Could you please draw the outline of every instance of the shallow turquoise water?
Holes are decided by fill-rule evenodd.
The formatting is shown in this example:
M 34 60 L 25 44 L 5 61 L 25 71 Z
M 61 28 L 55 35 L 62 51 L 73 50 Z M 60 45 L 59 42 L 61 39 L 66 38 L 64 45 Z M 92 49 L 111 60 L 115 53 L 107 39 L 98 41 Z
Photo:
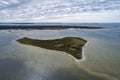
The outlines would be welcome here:
M 79 79 L 88 80 L 103 80 L 97 78 L 90 74 L 94 74 L 93 73 L 98 76 L 101 76 L 101 74 L 107 75 L 107 77 L 113 77 L 119 80 L 120 78 L 119 73 L 120 75 L 120 68 L 119 70 L 120 64 L 120 57 L 119 59 L 120 53 L 120 42 L 119 44 L 120 38 L 120 29 L 118 28 L 111 28 L 107 29 L 92 30 L 82 29 L 76 29 L 56 30 L 11 30 L 11 32 L 8 31 L 10 30 L 1 30 L 0 33 L 0 79 L 9 80 L 59 80 L 81 80 Z M 86 46 L 84 51 L 86 58 L 86 60 L 78 62 L 76 62 L 69 56 L 63 52 L 48 50 L 36 47 L 25 45 L 20 44 L 15 41 L 18 38 L 23 37 L 25 36 L 40 39 L 48 39 L 59 38 L 67 36 L 74 36 L 81 37 L 87 40 L 88 40 L 88 44 Z M 96 74 L 100 72 L 100 75 Z M 113 78 L 108 79 L 111 80 L 109 79 L 114 80 Z

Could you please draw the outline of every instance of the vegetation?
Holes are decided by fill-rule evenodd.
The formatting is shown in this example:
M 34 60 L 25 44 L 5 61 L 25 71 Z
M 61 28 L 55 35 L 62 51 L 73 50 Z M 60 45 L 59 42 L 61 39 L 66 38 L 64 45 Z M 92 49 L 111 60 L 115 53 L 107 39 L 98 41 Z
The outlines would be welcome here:
M 29 24 L 0 24 L 0 30 L 9 29 L 36 29 L 47 30 L 45 29 L 51 30 L 55 29 L 56 30 L 67 29 L 71 28 L 80 29 L 101 29 L 106 27 L 99 27 L 85 26 L 78 26 L 64 25 L 43 25 Z
M 78 59 L 81 59 L 82 57 L 82 48 L 85 44 L 87 41 L 81 38 L 75 37 L 67 37 L 59 39 L 49 40 L 41 40 L 33 39 L 25 37 L 17 40 L 19 43 L 26 44 L 34 46 L 37 46 L 43 48 L 54 50 L 63 51 L 67 53 L 72 55 L 73 56 Z

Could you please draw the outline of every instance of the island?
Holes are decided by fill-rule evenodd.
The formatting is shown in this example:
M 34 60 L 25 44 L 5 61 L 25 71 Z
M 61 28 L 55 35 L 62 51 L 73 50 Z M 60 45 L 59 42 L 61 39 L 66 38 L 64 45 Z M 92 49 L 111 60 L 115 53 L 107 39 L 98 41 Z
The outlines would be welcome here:
M 24 37 L 20 39 L 15 40 L 18 42 L 24 44 L 35 46 L 47 49 L 61 51 L 65 52 L 71 55 L 77 59 L 81 59 L 82 57 L 82 49 L 84 45 L 85 45 L 87 41 L 81 38 L 77 37 L 67 37 L 56 39 L 46 40 L 42 40 L 34 39 L 26 37 Z

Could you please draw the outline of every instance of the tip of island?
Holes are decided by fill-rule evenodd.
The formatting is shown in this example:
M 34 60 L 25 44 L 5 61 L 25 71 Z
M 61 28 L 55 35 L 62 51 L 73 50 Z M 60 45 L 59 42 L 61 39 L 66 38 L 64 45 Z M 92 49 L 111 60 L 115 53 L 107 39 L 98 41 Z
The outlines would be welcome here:
M 57 39 L 43 40 L 34 39 L 26 37 L 24 37 L 20 39 L 15 40 L 18 42 L 24 44 L 35 46 L 47 49 L 61 51 L 65 52 L 71 55 L 77 59 L 81 59 L 82 57 L 82 49 L 84 45 L 85 45 L 87 41 L 81 38 L 77 37 L 66 37 Z

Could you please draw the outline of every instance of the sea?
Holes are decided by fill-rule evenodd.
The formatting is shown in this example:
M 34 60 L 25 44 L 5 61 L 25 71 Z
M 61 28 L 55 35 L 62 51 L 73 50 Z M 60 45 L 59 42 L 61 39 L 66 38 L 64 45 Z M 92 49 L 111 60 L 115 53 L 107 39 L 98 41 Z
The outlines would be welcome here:
M 44 30 L 36 30 L 28 29 L 26 30 L 16 29 L 0 30 L 0 80 L 120 80 L 120 23 L 63 23 L 61 24 L 68 25 L 91 26 L 100 27 L 104 27 L 106 28 L 96 29 L 78 29 L 74 28 L 55 30 L 48 30 L 50 29 Z M 67 53 L 59 51 L 51 50 L 33 46 L 21 44 L 16 41 L 18 39 L 23 37 L 27 37 L 37 39 L 42 39 L 44 40 L 49 39 L 53 39 L 67 37 L 80 37 L 88 41 L 87 42 L 86 44 L 83 48 L 83 59 L 77 61 L 72 57 L 67 54 Z

